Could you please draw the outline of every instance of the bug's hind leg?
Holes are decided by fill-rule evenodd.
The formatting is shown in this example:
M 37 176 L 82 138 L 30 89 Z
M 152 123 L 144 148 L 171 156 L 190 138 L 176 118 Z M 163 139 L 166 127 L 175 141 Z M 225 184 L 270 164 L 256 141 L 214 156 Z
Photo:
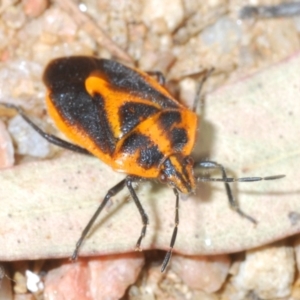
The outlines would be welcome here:
M 8 108 L 11 108 L 17 111 L 26 122 L 36 131 L 44 138 L 49 142 L 57 146 L 76 152 L 83 154 L 89 155 L 93 155 L 85 149 L 81 147 L 74 144 L 70 143 L 51 134 L 49 134 L 45 132 L 30 120 L 27 116 L 23 111 L 22 108 L 13 104 L 0 102 L 0 105 L 2 105 Z
M 148 217 L 145 211 L 140 202 L 139 198 L 138 198 L 134 189 L 132 185 L 133 182 L 140 180 L 140 178 L 131 176 L 127 176 L 126 179 L 126 184 L 133 199 L 139 211 L 142 221 L 143 225 L 140 236 L 137 241 L 136 246 L 136 250 L 141 250 L 141 248 L 140 246 L 143 238 L 145 237 L 148 223 Z
M 71 257 L 72 260 L 75 260 L 77 258 L 79 249 L 82 243 L 89 232 L 94 223 L 101 212 L 111 198 L 117 194 L 124 188 L 126 183 L 126 179 L 125 179 L 121 181 L 116 185 L 109 190 L 98 208 L 84 229 L 81 234 L 81 238 L 77 241 L 75 249 Z

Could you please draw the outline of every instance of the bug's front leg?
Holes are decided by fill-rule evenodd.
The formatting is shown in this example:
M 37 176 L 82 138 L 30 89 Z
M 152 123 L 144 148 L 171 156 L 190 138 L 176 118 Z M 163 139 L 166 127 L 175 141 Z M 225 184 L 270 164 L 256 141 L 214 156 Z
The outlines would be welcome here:
M 194 168 L 215 169 L 219 169 L 221 172 L 222 176 L 223 177 L 217 180 L 213 178 L 207 178 L 197 177 L 197 181 L 219 181 L 224 182 L 226 192 L 227 196 L 231 209 L 235 211 L 241 216 L 247 219 L 254 224 L 257 224 L 257 221 L 251 216 L 247 214 L 241 210 L 237 201 L 233 196 L 232 191 L 230 187 L 229 182 L 233 182 L 232 178 L 228 178 L 226 171 L 223 165 L 220 164 L 213 161 L 202 161 L 194 163 Z
M 176 199 L 175 210 L 175 222 L 172 237 L 171 236 L 170 248 L 166 254 L 162 264 L 161 271 L 162 272 L 164 272 L 170 260 L 172 255 L 173 247 L 174 247 L 177 235 L 179 223 L 179 194 L 177 190 L 177 189 L 174 188 L 173 191 L 175 195 Z
M 138 198 L 134 189 L 132 185 L 133 182 L 141 180 L 139 179 L 141 178 L 131 176 L 127 176 L 125 180 L 126 180 L 126 184 L 133 199 L 139 211 L 142 221 L 143 225 L 140 236 L 137 241 L 136 246 L 136 250 L 141 251 L 141 247 L 140 246 L 143 238 L 145 237 L 148 223 L 148 217 L 145 211 L 140 202 L 139 198 Z

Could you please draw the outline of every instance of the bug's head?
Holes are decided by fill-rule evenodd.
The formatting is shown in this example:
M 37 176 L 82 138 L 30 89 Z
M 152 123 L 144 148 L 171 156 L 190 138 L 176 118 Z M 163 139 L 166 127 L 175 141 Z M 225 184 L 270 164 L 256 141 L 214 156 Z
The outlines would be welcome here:
M 161 182 L 166 183 L 173 187 L 177 189 L 182 193 L 187 194 L 191 193 L 195 188 L 195 180 L 193 172 L 193 161 L 191 157 L 183 157 L 179 155 L 172 155 L 165 160 L 161 167 L 161 170 L 159 178 Z

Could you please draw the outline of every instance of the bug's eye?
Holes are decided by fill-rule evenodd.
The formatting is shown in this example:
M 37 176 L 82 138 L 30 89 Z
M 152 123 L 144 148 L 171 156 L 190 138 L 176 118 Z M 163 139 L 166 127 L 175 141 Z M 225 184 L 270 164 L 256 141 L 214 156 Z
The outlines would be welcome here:
M 162 183 L 166 183 L 167 181 L 167 176 L 163 173 L 161 173 L 159 177 L 159 179 Z
M 189 156 L 185 158 L 184 161 L 186 165 L 193 165 L 194 163 L 194 161 L 192 157 Z

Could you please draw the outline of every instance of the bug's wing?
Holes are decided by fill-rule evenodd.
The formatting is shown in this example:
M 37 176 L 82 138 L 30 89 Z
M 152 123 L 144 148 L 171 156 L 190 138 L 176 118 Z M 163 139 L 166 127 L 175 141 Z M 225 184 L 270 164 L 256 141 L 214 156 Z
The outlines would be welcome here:
M 56 59 L 49 64 L 45 71 L 43 79 L 48 89 L 47 103 L 49 112 L 59 129 L 63 132 L 73 141 L 93 153 L 100 152 L 96 155 L 107 162 L 114 151 L 117 142 L 144 120 L 155 114 L 159 111 L 168 108 L 177 109 L 181 105 L 155 80 L 146 74 L 127 67 L 114 61 L 89 57 L 80 56 Z

